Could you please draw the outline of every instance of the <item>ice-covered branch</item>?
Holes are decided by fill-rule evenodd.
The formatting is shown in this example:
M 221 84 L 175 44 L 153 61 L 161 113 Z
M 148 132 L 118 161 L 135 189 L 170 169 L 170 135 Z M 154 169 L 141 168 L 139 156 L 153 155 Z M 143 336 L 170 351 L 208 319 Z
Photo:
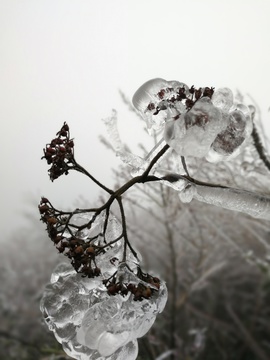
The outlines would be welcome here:
M 204 185 L 193 185 L 195 189 L 193 196 L 193 198 L 202 202 L 221 207 L 227 209 L 245 213 L 252 216 L 252 217 L 270 220 L 270 197 L 265 195 L 258 194 L 250 191 L 240 189 L 225 187 L 215 187 Z
M 270 196 L 242 189 L 241 189 L 203 182 L 195 179 L 188 176 L 175 174 L 171 173 L 161 178 L 161 181 L 166 185 L 171 187 L 175 190 L 179 192 L 179 196 L 182 202 L 187 203 L 194 199 L 209 204 L 227 209 L 245 213 L 253 217 L 263 219 L 270 220 Z
M 180 199 L 184 202 L 189 202 L 193 199 L 209 204 L 224 208 L 226 209 L 245 213 L 253 217 L 268 220 L 270 220 L 270 196 L 246 190 L 203 182 L 196 180 L 188 176 L 183 175 L 183 176 L 175 174 L 168 174 L 160 179 L 165 185 L 168 185 L 179 192 Z

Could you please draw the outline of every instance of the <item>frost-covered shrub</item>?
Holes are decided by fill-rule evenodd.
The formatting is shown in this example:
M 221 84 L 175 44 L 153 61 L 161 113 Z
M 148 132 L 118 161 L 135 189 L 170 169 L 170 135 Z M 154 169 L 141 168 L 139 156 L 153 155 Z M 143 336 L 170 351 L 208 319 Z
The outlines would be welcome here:
M 123 195 L 136 184 L 157 183 L 168 186 L 174 190 L 184 204 L 195 200 L 244 213 L 262 219 L 270 220 L 270 198 L 250 190 L 229 187 L 196 178 L 196 159 L 204 159 L 212 163 L 230 161 L 242 152 L 251 139 L 256 137 L 256 130 L 254 124 L 254 108 L 235 101 L 232 92 L 227 88 L 215 90 L 208 87 L 197 89 L 176 81 L 166 81 L 162 79 L 154 79 L 143 85 L 135 94 L 133 100 L 134 106 L 146 121 L 149 131 L 160 137 L 155 147 L 143 158 L 129 152 L 122 143 L 118 133 L 116 113 L 105 121 L 112 143 L 121 159 L 129 166 L 133 177 L 116 190 L 110 189 L 77 163 L 74 156 L 74 141 L 70 137 L 69 126 L 65 123 L 52 141 L 46 145 L 43 156 L 50 166 L 49 175 L 52 181 L 72 170 L 78 171 L 91 179 L 107 194 L 108 198 L 100 206 L 87 209 L 76 209 L 71 212 L 56 209 L 47 198 L 42 198 L 39 207 L 41 219 L 46 225 L 48 234 L 58 251 L 69 258 L 72 266 L 59 266 L 52 275 L 51 282 L 45 290 L 41 304 L 41 309 L 50 329 L 69 355 L 78 359 L 136 359 L 138 350 L 136 340 L 146 334 L 153 324 L 157 316 L 164 308 L 167 298 L 166 284 L 158 277 L 142 271 L 142 256 L 134 248 L 128 229 L 123 201 Z M 255 146 L 262 160 L 268 166 L 264 158 L 261 143 L 256 139 Z M 117 218 L 112 211 L 112 205 L 116 205 L 116 209 Z M 163 167 L 165 157 L 170 165 Z

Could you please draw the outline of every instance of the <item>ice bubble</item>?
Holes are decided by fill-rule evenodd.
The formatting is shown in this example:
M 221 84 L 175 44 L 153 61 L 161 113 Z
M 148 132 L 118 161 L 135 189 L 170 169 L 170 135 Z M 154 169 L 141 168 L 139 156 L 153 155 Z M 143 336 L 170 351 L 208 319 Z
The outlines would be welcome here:
M 216 90 L 215 90 L 213 94 L 212 99 L 213 105 L 219 108 L 223 111 L 225 112 L 229 111 L 233 104 L 233 95 L 232 91 L 228 88 L 220 88 Z
M 138 352 L 138 344 L 137 340 L 132 340 L 134 341 L 131 341 L 112 355 L 109 360 L 134 360 L 137 358 Z
M 180 199 L 183 203 L 187 203 L 191 202 L 196 192 L 196 187 L 192 184 L 187 184 L 187 186 L 179 193 L 179 197 Z
M 112 354 L 124 345 L 127 344 L 127 340 L 129 339 L 130 334 L 127 330 L 122 332 L 118 333 L 105 332 L 105 333 L 101 335 L 98 347 L 98 350 L 101 355 L 106 356 L 112 355 Z
M 65 323 L 65 327 L 61 327 L 58 325 L 55 327 L 54 332 L 55 338 L 56 338 L 58 342 L 68 341 L 74 337 L 75 335 L 75 326 L 74 324 L 69 322 L 70 323 Z
M 234 110 L 229 113 L 229 122 L 225 130 L 219 133 L 213 143 L 209 152 L 206 157 L 207 160 L 211 162 L 230 160 L 238 155 L 242 150 L 251 134 L 253 126 L 252 125 L 251 114 L 249 108 L 242 104 L 238 104 Z
M 165 179 L 160 181 L 165 185 L 170 187 L 177 191 L 183 191 L 186 186 L 186 181 L 182 176 L 178 176 L 177 174 L 168 174 L 163 177 L 163 179 Z

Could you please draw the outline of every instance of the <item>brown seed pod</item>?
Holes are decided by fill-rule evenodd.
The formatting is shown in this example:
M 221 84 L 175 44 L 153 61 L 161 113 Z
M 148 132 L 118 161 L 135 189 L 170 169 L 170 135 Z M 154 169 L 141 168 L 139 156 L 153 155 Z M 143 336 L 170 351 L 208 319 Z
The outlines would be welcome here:
M 158 93 L 159 98 L 162 99 L 163 99 L 163 98 L 165 94 L 165 90 L 163 89 L 161 89 Z
M 58 235 L 52 239 L 55 244 L 58 244 L 63 238 L 63 236 L 59 235 Z
M 101 273 L 101 269 L 97 267 L 95 267 L 94 270 L 94 274 L 95 276 L 99 276 Z
M 57 218 L 53 217 L 49 217 L 48 219 L 47 217 L 47 223 L 53 225 L 57 223 L 58 223 L 58 222 Z
M 151 297 L 152 293 L 151 289 L 149 288 L 151 287 L 146 287 L 146 288 L 142 290 L 142 296 L 147 299 L 149 299 Z
M 82 246 L 81 245 L 77 246 L 74 250 L 74 253 L 78 255 L 85 253 L 84 252 L 84 250 Z
M 55 148 L 49 146 L 49 147 L 46 148 L 46 152 L 50 153 L 51 154 L 55 154 L 56 151 Z
M 67 123 L 65 122 L 62 128 L 64 131 L 69 131 L 69 127 Z
M 154 103 L 149 103 L 147 107 L 148 110 L 151 111 L 155 109 L 155 107 Z
M 117 285 L 115 284 L 111 284 L 107 289 L 108 294 L 111 295 L 116 295 L 117 291 Z
M 198 89 L 196 89 L 195 92 L 195 99 L 197 100 L 201 97 L 202 93 L 202 89 L 200 88 Z
M 95 248 L 92 246 L 91 246 L 87 248 L 85 252 L 87 252 L 85 253 L 91 256 L 94 256 L 95 254 Z
M 41 205 L 38 207 L 39 209 L 40 214 L 44 214 L 45 213 L 50 209 L 48 205 L 44 204 L 45 205 Z

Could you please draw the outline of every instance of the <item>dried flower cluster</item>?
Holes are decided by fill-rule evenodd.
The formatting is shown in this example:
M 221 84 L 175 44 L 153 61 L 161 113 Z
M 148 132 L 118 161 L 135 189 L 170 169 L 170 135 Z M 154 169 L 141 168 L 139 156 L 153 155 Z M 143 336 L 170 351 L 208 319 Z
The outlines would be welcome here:
M 200 98 L 204 97 L 208 97 L 211 99 L 214 92 L 214 87 L 208 88 L 210 87 L 200 88 L 196 89 L 193 84 L 189 89 L 185 85 L 180 85 L 175 88 L 171 87 L 166 87 L 163 89 L 159 90 L 157 94 L 154 95 L 161 100 L 157 103 L 151 102 L 147 105 L 147 110 L 153 112 L 153 115 L 157 115 L 160 111 L 166 109 L 177 102 L 182 102 L 186 106 L 186 110 L 190 110 L 193 106 Z
M 63 174 L 67 175 L 69 169 L 71 169 L 74 164 L 74 156 L 73 151 L 74 147 L 74 143 L 71 138 L 70 140 L 69 127 L 65 122 L 60 131 L 56 135 L 57 137 L 52 140 L 49 144 L 47 144 L 45 149 L 43 149 L 44 153 L 43 159 L 44 157 L 47 161 L 48 165 L 51 165 L 51 167 L 48 171 L 52 181 L 56 179 Z
M 176 81 L 165 81 L 167 80 L 157 78 L 148 81 L 137 90 L 133 97 L 133 105 L 139 112 L 146 121 L 148 126 L 149 131 L 162 129 L 166 120 L 171 119 L 177 120 L 181 114 L 185 113 L 191 109 L 195 104 L 199 100 L 206 97 L 211 99 L 214 92 L 214 87 L 196 88 L 193 86 L 189 87 L 184 83 Z
M 41 220 L 46 224 L 48 234 L 51 239 L 60 253 L 62 253 L 70 259 L 73 267 L 77 273 L 81 273 L 83 277 L 93 278 L 102 275 L 102 270 L 97 264 L 96 259 L 100 254 L 105 254 L 108 249 L 110 244 L 98 245 L 96 243 L 98 235 L 86 239 L 80 238 L 80 230 L 86 226 L 77 227 L 74 232 L 70 226 L 70 217 L 54 208 L 51 204 L 48 199 L 43 197 L 40 202 L 39 211 L 41 215 Z M 125 297 L 129 292 L 134 295 L 134 301 L 148 299 L 153 295 L 153 292 L 158 290 L 160 286 L 160 280 L 156 277 L 143 273 L 138 265 L 136 276 L 141 282 L 136 283 L 132 282 L 127 282 L 117 275 L 117 270 L 112 276 L 102 281 L 107 289 L 109 295 L 120 294 Z M 116 267 L 120 260 L 118 257 L 111 257 L 110 260 L 112 267 Z
M 129 292 L 134 295 L 133 300 L 136 301 L 141 301 L 144 299 L 149 299 L 153 294 L 156 291 L 160 288 L 160 279 L 156 277 L 151 276 L 150 274 L 146 274 L 141 271 L 140 267 L 139 267 L 136 275 L 138 279 L 142 280 L 142 282 L 136 283 L 129 282 L 129 283 L 125 282 L 121 277 L 117 277 L 115 273 L 110 279 L 103 279 L 103 283 L 107 288 L 109 295 L 113 295 L 120 294 L 124 296 L 128 295 Z
M 92 243 L 96 238 L 96 236 L 86 241 L 76 236 L 76 232 L 79 236 L 79 231 L 77 228 L 75 233 L 69 228 L 69 217 L 54 208 L 47 198 L 42 198 L 39 207 L 39 211 L 41 215 L 41 219 L 46 225 L 48 234 L 51 239 L 60 253 L 62 253 L 70 259 L 72 265 L 76 271 L 86 277 L 91 278 L 99 276 L 101 272 L 100 268 L 96 265 L 95 258 L 97 254 L 104 253 L 104 247 L 99 247 Z

